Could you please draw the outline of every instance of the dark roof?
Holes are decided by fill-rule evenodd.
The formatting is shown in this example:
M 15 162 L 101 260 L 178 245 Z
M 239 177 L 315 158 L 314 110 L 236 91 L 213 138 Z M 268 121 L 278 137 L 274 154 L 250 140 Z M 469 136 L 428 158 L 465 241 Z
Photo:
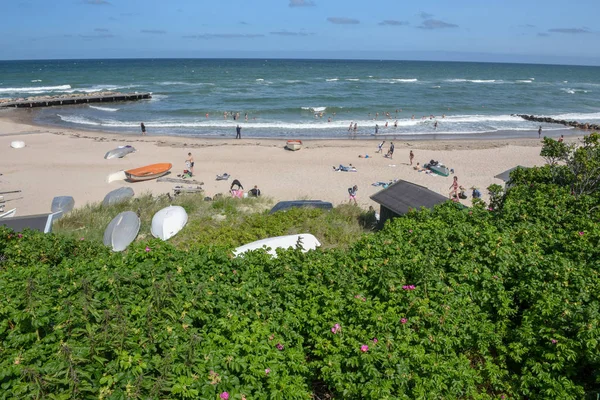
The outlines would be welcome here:
M 9 228 L 16 232 L 20 232 L 28 228 L 28 229 L 37 230 L 44 233 L 48 233 L 52 231 L 52 223 L 54 214 L 50 213 L 51 214 L 43 214 L 24 216 L 5 218 L 0 219 L 0 225 L 4 225 Z
M 389 209 L 397 214 L 405 214 L 411 209 L 418 209 L 422 207 L 431 208 L 436 205 L 446 202 L 448 198 L 438 193 L 432 191 L 424 187 L 407 181 L 400 180 L 387 188 L 370 197 L 372 200 Z
M 274 212 L 286 210 L 290 208 L 301 207 L 310 207 L 323 209 L 328 210 L 333 208 L 332 203 L 319 200 L 297 200 L 293 201 L 283 201 L 278 203 L 270 210 L 269 214 L 273 214 Z
M 507 182 L 508 181 L 510 177 L 510 173 L 518 168 L 528 169 L 525 167 L 519 165 L 515 167 L 514 167 L 499 174 L 494 177 L 505 182 Z

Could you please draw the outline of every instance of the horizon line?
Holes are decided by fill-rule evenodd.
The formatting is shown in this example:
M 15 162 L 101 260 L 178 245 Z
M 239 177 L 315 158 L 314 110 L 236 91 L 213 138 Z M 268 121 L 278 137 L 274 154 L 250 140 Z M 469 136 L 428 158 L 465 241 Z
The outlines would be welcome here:
M 281 56 L 277 57 L 269 56 L 265 57 L 253 56 L 224 56 L 190 57 L 179 57 L 175 56 L 167 57 L 142 56 L 134 57 L 98 57 L 86 58 L 78 57 L 56 58 L 34 58 L 12 59 L 0 59 L 0 62 L 28 62 L 51 61 L 70 61 L 74 60 L 83 61 L 106 60 L 280 60 L 303 61 L 368 61 L 391 62 L 423 62 L 446 63 L 466 63 L 499 64 L 534 65 L 565 66 L 600 67 L 600 59 L 594 64 L 568 63 L 564 64 L 557 61 L 542 62 L 520 61 L 460 60 L 455 60 L 407 58 L 408 59 L 377 57 L 353 58 L 330 58 L 314 56 L 314 57 Z M 448 53 L 446 54 L 465 55 L 484 55 L 493 57 L 504 56 L 508 54 L 478 53 Z M 532 56 L 535 57 L 557 57 L 555 56 Z M 563 59 L 569 56 L 562 56 Z

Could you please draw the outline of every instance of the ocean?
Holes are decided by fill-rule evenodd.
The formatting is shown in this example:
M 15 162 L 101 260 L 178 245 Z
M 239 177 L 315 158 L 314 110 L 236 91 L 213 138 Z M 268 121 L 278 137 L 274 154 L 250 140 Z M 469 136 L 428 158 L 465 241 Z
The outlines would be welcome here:
M 170 135 L 212 137 L 235 136 L 236 124 L 242 126 L 242 138 L 373 138 L 378 124 L 376 136 L 413 137 L 505 137 L 529 135 L 541 125 L 511 115 L 521 113 L 600 124 L 600 67 L 515 64 L 397 61 L 237 59 L 126 59 L 110 60 L 0 61 L 0 98 L 6 98 L 106 91 L 133 92 L 152 92 L 152 100 L 131 102 L 42 108 L 36 111 L 35 121 L 42 124 L 140 135 L 140 123 L 144 122 L 150 135 Z M 544 132 L 563 129 L 562 125 L 542 124 Z M 358 129 L 348 130 L 351 123 Z

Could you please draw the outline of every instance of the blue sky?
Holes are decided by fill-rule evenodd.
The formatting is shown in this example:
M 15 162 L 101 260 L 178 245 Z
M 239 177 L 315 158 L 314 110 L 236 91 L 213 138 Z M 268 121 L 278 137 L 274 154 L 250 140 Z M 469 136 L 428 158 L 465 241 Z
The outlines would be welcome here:
M 3 34 L 0 38 L 0 59 L 114 58 L 161 57 L 258 57 L 408 59 L 529 62 L 600 65 L 600 29 L 594 22 L 600 14 L 600 0 L 556 1 L 468 0 L 407 2 L 396 0 L 347 1 L 337 0 L 231 0 L 227 2 L 192 0 L 21 0 L 11 1 L 5 0 L 1 10 Z

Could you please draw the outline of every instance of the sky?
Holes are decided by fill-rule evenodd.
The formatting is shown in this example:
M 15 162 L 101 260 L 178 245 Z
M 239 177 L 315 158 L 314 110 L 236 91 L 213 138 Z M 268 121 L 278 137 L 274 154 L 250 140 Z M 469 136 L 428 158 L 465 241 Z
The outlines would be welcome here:
M 0 56 L 1 60 L 96 58 L 273 58 L 376 59 L 510 62 L 600 65 L 600 27 L 594 23 L 600 13 L 600 0 L 559 1 L 471 0 L 406 1 L 398 0 L 236 0 L 223 1 L 171 0 L 4 0 L 0 12 L 4 35 L 0 35 Z

